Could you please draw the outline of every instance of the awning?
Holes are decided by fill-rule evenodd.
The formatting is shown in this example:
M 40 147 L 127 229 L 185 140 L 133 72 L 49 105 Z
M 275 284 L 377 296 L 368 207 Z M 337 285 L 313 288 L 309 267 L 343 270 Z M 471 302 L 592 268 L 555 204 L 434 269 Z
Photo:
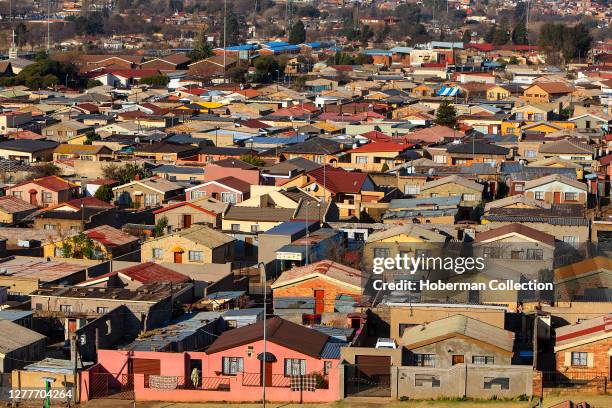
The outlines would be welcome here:
M 174 246 L 173 248 L 172 246 L 171 252 L 176 253 L 176 252 L 183 253 L 184 251 L 184 249 L 179 246 Z
M 269 352 L 266 352 L 264 357 L 264 353 L 263 352 L 259 354 L 258 354 L 257 358 L 259 361 L 270 362 L 276 362 L 277 360 L 276 356 L 273 354 Z
M 443 87 L 437 91 L 437 95 L 440 96 L 454 96 L 458 94 L 460 90 L 458 87 Z

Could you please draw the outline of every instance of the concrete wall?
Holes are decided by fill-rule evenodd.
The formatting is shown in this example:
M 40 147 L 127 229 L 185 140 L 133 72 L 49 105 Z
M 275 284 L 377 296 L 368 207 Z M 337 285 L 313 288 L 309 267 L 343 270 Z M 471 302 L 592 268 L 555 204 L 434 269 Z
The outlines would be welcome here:
M 464 356 L 464 362 L 471 365 L 473 356 L 485 356 L 494 358 L 494 364 L 503 365 L 510 365 L 512 357 L 512 352 L 506 352 L 487 345 L 486 343 L 482 343 L 475 341 L 453 337 L 409 350 L 406 357 L 410 365 L 414 360 L 414 354 L 432 354 L 436 356 L 435 365 L 436 368 L 452 368 L 452 356 L 457 355 Z
M 489 398 L 494 395 L 500 398 L 511 398 L 524 394 L 528 396 L 532 394 L 532 386 L 533 370 L 531 366 L 490 365 L 482 366 L 459 364 L 448 369 L 438 368 L 414 367 L 398 367 L 392 370 L 392 396 L 398 398 L 404 396 L 413 399 L 427 399 L 443 397 Z M 508 379 L 508 389 L 501 389 L 500 385 L 492 385 L 490 389 L 483 387 L 487 378 L 501 378 Z M 434 378 L 433 382 L 425 379 Z

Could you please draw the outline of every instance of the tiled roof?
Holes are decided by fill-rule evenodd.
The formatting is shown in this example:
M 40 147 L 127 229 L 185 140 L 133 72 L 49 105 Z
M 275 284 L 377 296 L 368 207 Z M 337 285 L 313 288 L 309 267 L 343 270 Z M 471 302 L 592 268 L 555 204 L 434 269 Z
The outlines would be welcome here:
M 23 211 L 36 210 L 38 207 L 11 195 L 0 197 L 0 211 L 10 214 L 21 212 Z
M 477 243 L 491 240 L 497 238 L 516 233 L 552 246 L 554 246 L 555 241 L 555 237 L 551 235 L 521 224 L 514 223 L 508 225 L 477 233 L 475 240 Z
M 466 178 L 456 175 L 449 176 L 427 182 L 421 186 L 421 191 L 427 190 L 438 186 L 450 183 L 457 184 L 481 192 L 485 189 L 483 185 L 475 182 Z
M 556 281 L 571 279 L 576 278 L 589 273 L 601 270 L 609 271 L 608 273 L 612 272 L 612 260 L 603 256 L 598 256 L 596 257 L 587 259 L 562 267 L 556 268 L 554 272 Z
M 109 225 L 103 225 L 84 231 L 84 233 L 91 239 L 107 247 L 115 247 L 120 246 L 138 241 L 139 238 L 126 233 Z
M 308 175 L 312 177 L 321 185 L 325 185 L 327 189 L 335 193 L 357 193 L 361 192 L 363 185 L 368 177 L 369 177 L 367 173 L 355 172 L 349 172 L 344 170 L 326 166 L 325 169 L 322 167 L 309 172 Z
M 41 178 L 25 181 L 15 185 L 11 188 L 13 189 L 32 183 L 40 186 L 48 190 L 52 191 L 57 192 L 73 188 L 78 186 L 70 182 L 57 176 L 48 176 Z
M 163 282 L 181 283 L 190 281 L 189 277 L 173 270 L 165 267 L 154 262 L 148 262 L 111 272 L 111 274 L 120 274 L 128 277 L 133 280 L 144 283 Z
M 272 285 L 273 289 L 299 283 L 305 280 L 310 280 L 316 277 L 328 277 L 334 280 L 342 282 L 353 286 L 357 289 L 362 288 L 367 276 L 359 270 L 349 267 L 339 263 L 327 260 L 323 260 L 304 266 L 294 268 L 284 271 Z

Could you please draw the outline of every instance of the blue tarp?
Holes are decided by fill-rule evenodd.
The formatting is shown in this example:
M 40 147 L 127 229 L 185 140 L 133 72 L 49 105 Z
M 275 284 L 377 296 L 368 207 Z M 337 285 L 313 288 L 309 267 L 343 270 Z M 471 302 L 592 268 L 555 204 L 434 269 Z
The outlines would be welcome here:
M 457 87 L 443 87 L 437 91 L 437 95 L 440 96 L 454 96 L 458 94 L 460 89 Z

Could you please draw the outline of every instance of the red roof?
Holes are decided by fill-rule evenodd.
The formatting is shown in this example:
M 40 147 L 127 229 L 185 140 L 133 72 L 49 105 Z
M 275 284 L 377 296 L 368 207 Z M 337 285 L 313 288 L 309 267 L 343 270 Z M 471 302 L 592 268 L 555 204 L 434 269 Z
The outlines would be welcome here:
M 392 139 L 391 136 L 388 135 L 382 132 L 373 130 L 375 131 L 371 131 L 364 133 L 363 133 L 359 135 L 365 137 L 373 141 L 388 141 Z
M 105 278 L 111 277 L 120 274 L 130 279 L 143 283 L 143 284 L 157 282 L 165 282 L 180 283 L 187 282 L 191 279 L 189 277 L 173 270 L 162 266 L 153 262 L 147 262 L 123 269 L 107 273 L 89 280 L 92 281 L 96 281 Z
M 599 159 L 600 164 L 603 165 L 609 165 L 612 161 L 612 154 L 607 155 Z
M 7 136 L 11 138 L 11 139 L 22 140 L 33 140 L 42 139 L 45 137 L 41 135 L 36 133 L 29 130 L 19 130 L 21 131 L 16 131 L 8 134 Z
M 111 74 L 125 78 L 145 78 L 160 75 L 160 71 L 153 69 L 123 69 L 121 70 L 115 70 L 111 72 Z
M 365 181 L 368 177 L 368 173 L 350 172 L 340 169 L 328 166 L 324 166 L 309 172 L 308 175 L 312 177 L 321 185 L 325 185 L 327 189 L 334 193 L 359 193 Z
M 178 202 L 180 203 L 173 204 L 159 209 L 154 211 L 153 213 L 156 214 L 162 213 L 169 210 L 183 206 L 188 206 L 201 212 L 206 213 L 212 216 L 218 215 L 214 212 L 207 209 L 205 209 L 194 204 L 189 202 Z
M 72 183 L 57 176 L 48 176 L 46 177 L 24 181 L 15 185 L 14 188 L 26 185 L 32 183 L 49 190 L 56 192 L 62 191 L 76 187 L 78 187 Z

